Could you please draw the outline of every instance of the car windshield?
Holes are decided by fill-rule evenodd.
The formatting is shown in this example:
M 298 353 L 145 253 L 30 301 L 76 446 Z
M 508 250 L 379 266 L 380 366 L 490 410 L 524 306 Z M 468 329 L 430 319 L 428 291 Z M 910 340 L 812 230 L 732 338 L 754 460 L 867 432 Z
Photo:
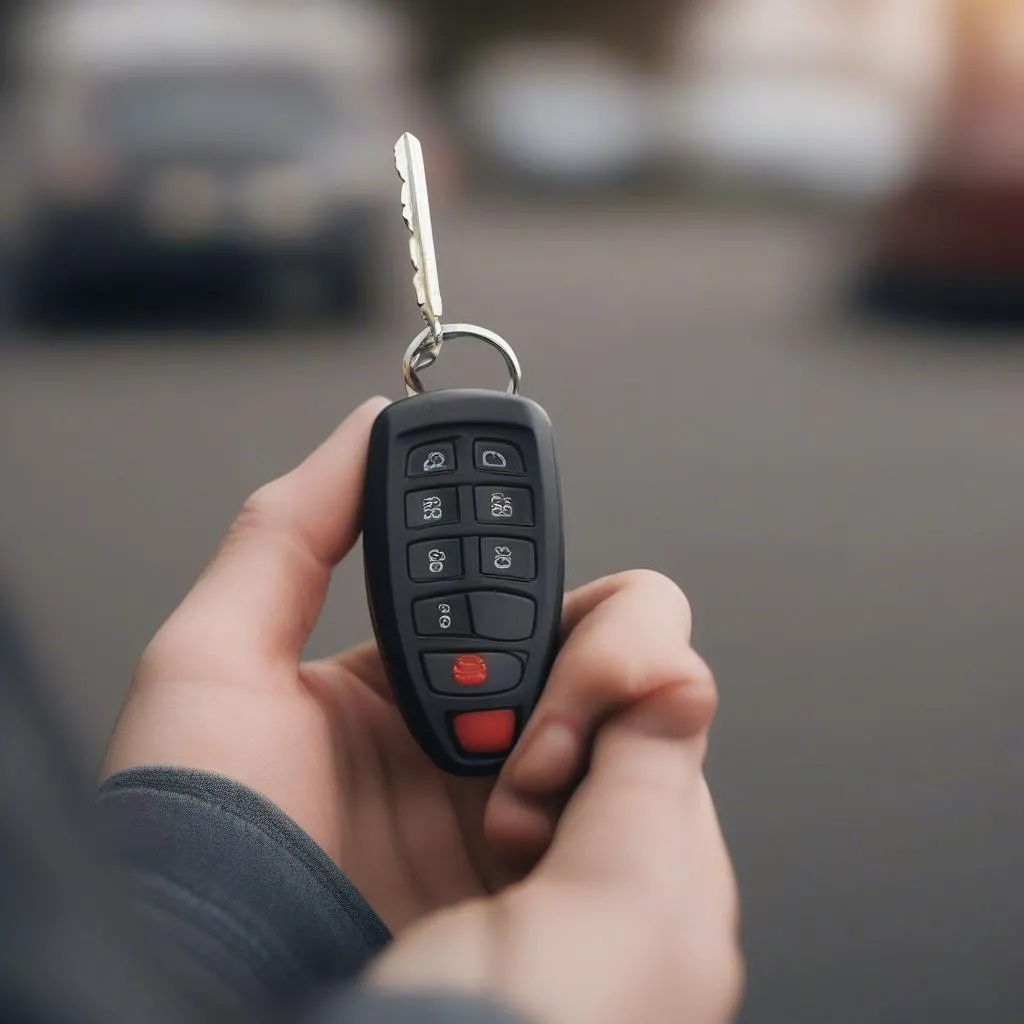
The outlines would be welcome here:
M 326 96 L 311 83 L 297 78 L 239 77 L 226 75 L 212 78 L 197 77 L 136 79 L 119 82 L 108 90 L 101 107 L 101 118 L 104 130 L 118 146 L 146 154 L 159 155 L 196 150 L 239 155 L 284 156 L 301 151 L 327 131 L 331 114 Z

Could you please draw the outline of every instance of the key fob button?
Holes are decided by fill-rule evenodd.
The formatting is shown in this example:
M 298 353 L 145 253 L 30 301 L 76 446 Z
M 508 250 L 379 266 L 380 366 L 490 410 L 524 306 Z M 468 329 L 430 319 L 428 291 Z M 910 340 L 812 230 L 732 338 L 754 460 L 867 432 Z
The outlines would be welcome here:
M 523 475 L 525 471 L 524 461 L 518 448 L 514 445 L 506 442 L 483 440 L 477 440 L 474 445 L 474 462 L 476 469 L 484 472 Z
M 487 537 L 480 540 L 480 557 L 481 573 L 487 576 L 502 577 L 521 580 L 532 580 L 536 578 L 536 564 L 534 544 L 528 541 L 513 538 Z
M 406 495 L 406 524 L 409 528 L 418 529 L 432 526 L 451 525 L 459 522 L 459 512 L 456 488 L 437 488 L 432 490 L 416 491 Z
M 467 696 L 499 693 L 514 689 L 520 683 L 523 673 L 523 661 L 513 654 L 501 652 L 461 652 L 457 653 L 427 653 L 422 656 L 429 685 L 435 692 Z
M 450 539 L 417 543 L 410 545 L 408 553 L 408 566 L 410 578 L 414 581 L 421 582 L 458 578 L 463 575 L 461 543 L 458 539 Z
M 466 595 L 457 594 L 415 602 L 413 609 L 416 631 L 419 636 L 472 636 Z
M 532 493 L 526 488 L 494 486 L 475 487 L 475 507 L 477 520 L 481 522 L 517 525 L 534 525 Z
M 450 442 L 439 442 L 434 444 L 418 446 L 409 453 L 407 464 L 407 476 L 412 477 L 425 476 L 454 471 L 457 467 L 454 444 Z
M 502 641 L 522 641 L 530 638 L 534 631 L 536 608 L 534 601 L 517 595 L 485 591 L 469 594 L 469 604 L 474 634 L 480 638 Z
M 462 752 L 469 755 L 486 755 L 503 754 L 510 750 L 514 744 L 516 725 L 515 711 L 511 709 L 498 709 L 496 710 L 470 712 L 457 715 L 452 719 L 452 728 L 458 745 Z

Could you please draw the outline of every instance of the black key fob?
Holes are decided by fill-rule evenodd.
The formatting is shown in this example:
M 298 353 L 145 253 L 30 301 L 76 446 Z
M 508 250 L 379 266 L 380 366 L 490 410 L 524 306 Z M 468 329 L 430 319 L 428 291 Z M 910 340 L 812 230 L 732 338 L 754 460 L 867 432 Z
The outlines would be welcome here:
M 564 580 L 564 550 L 561 496 L 551 422 L 543 409 L 528 399 L 484 390 L 440 390 L 401 400 L 383 411 L 374 424 L 369 447 L 364 509 L 364 555 L 368 601 L 377 641 L 399 707 L 414 737 L 439 768 L 456 775 L 496 775 L 537 703 L 558 648 Z

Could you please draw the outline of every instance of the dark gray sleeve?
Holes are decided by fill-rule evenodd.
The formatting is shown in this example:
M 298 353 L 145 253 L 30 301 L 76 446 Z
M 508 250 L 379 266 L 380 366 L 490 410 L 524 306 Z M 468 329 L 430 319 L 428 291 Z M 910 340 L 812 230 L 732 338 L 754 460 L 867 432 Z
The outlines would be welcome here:
M 96 802 L 102 833 L 146 928 L 161 941 L 164 964 L 181 986 L 194 991 L 198 1000 L 229 1008 L 234 1004 L 288 1005 L 303 993 L 353 978 L 390 939 L 388 930 L 353 885 L 305 832 L 270 802 L 237 783 L 213 774 L 166 768 L 138 768 L 115 775 L 101 787 Z
M 149 936 L 158 944 L 162 965 L 188 1003 L 225 1018 L 256 1007 L 293 1021 L 305 1011 L 316 1024 L 413 1024 L 513 1024 L 513 1019 L 501 1011 L 469 1001 L 430 997 L 396 997 L 347 985 L 390 940 L 388 930 L 344 874 L 306 833 L 267 800 L 237 783 L 212 774 L 172 768 L 138 768 L 110 778 L 98 792 L 97 810 L 101 831 L 130 899 Z

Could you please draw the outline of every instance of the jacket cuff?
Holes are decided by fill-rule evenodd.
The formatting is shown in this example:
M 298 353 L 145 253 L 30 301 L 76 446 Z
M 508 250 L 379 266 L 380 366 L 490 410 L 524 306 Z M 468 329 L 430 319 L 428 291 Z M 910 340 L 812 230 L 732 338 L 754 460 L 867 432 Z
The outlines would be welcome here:
M 353 978 L 391 939 L 387 928 L 347 878 L 316 843 L 275 805 L 240 784 L 214 774 L 175 768 L 152 767 L 127 770 L 107 779 L 96 795 L 100 832 L 131 889 L 135 906 L 160 941 L 165 968 L 200 1001 L 228 1006 L 254 1001 L 279 1005 L 307 997 L 319 987 Z

